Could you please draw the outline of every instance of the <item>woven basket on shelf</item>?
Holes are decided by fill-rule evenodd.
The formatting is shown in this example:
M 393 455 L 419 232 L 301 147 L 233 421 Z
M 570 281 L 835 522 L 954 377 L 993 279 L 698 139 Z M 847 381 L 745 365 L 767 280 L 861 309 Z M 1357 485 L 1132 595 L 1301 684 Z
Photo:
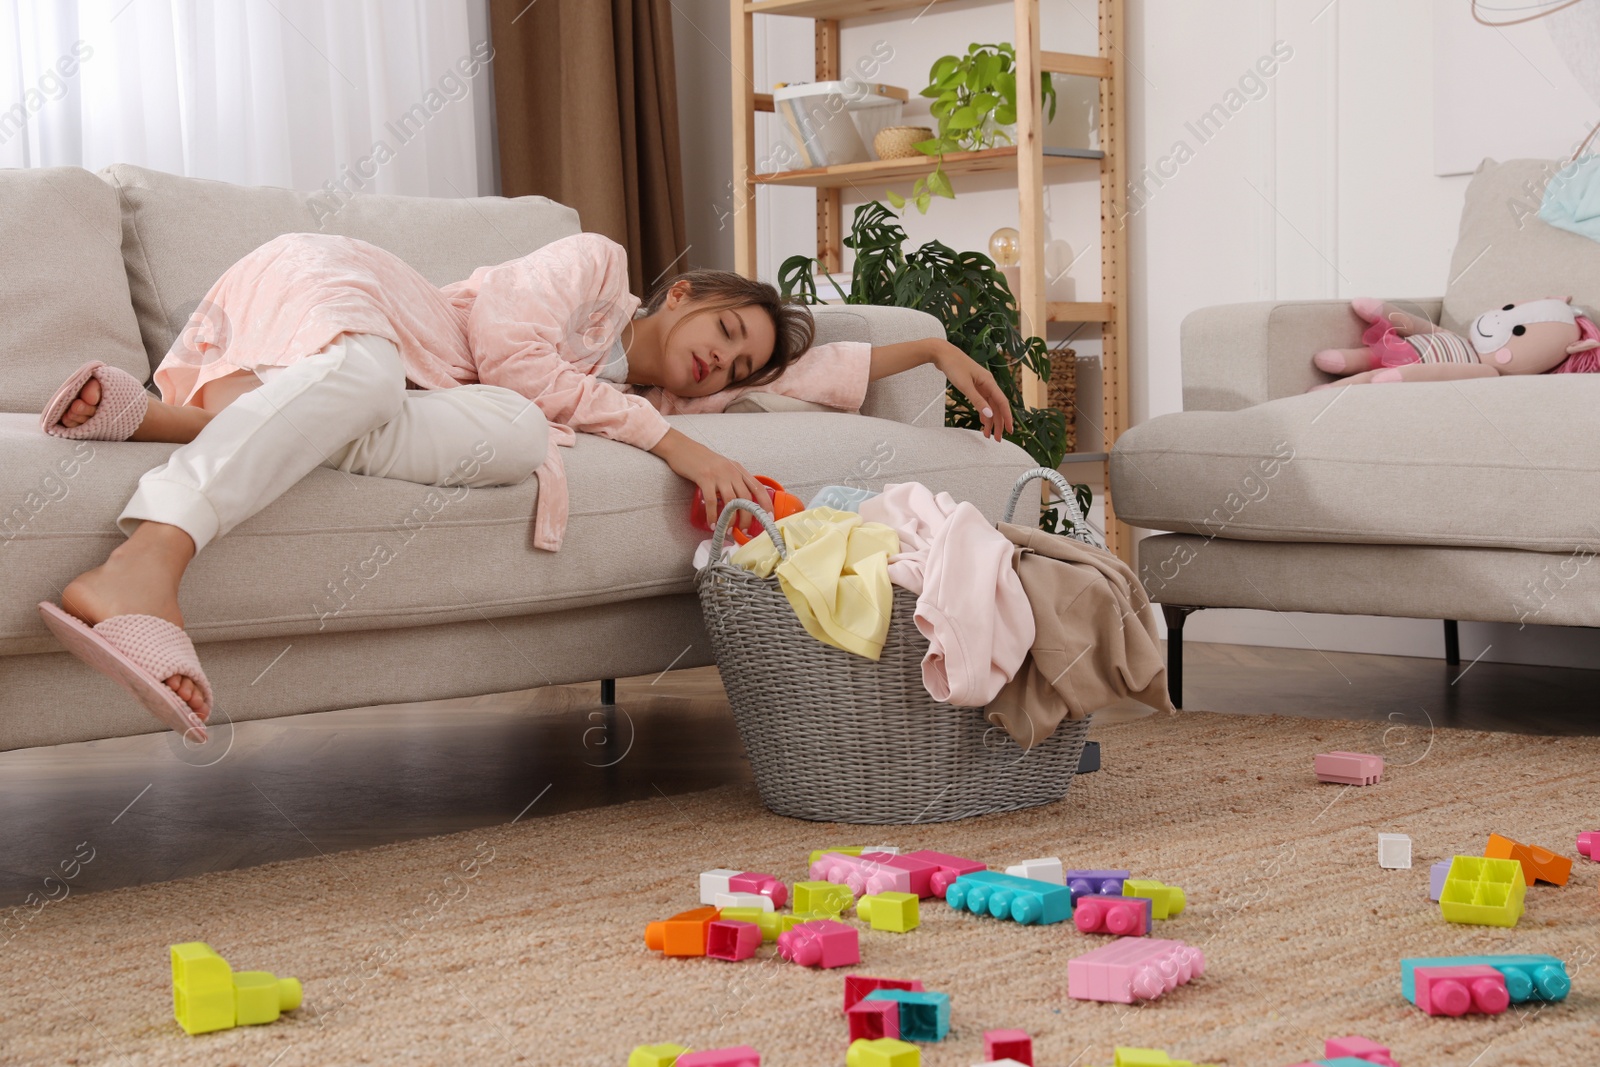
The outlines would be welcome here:
M 1077 378 L 1075 349 L 1067 347 L 1057 349 L 1050 354 L 1050 379 L 1047 385 L 1047 404 L 1050 409 L 1062 411 L 1065 416 L 1065 452 L 1072 453 L 1077 451 L 1075 422 Z
M 913 157 L 923 155 L 913 146 L 918 142 L 932 139 L 935 133 L 931 128 L 916 126 L 890 126 L 882 129 L 874 136 L 873 146 L 879 158 L 884 160 Z
M 929 645 L 914 623 L 915 595 L 895 586 L 891 619 L 881 658 L 875 662 L 824 644 L 805 631 L 775 578 L 761 578 L 720 558 L 728 523 L 740 509 L 756 515 L 769 530 L 777 530 L 771 517 L 747 499 L 727 504 L 713 534 L 709 564 L 695 578 L 705 620 L 721 677 L 764 804 L 777 814 L 812 820 L 880 824 L 939 822 L 1050 803 L 1064 796 L 1077 769 L 1087 733 L 1087 720 L 1065 720 L 1050 737 L 1026 750 L 985 719 L 982 709 L 956 707 L 931 699 L 922 682 L 921 664 Z M 1049 478 L 1070 502 L 1072 494 L 1059 473 L 1039 467 L 1018 479 L 1006 512 L 1010 516 L 1025 485 L 1039 477 Z M 1090 543 L 1097 543 L 1086 521 L 1076 525 Z M 780 536 L 773 539 L 781 556 L 787 553 Z

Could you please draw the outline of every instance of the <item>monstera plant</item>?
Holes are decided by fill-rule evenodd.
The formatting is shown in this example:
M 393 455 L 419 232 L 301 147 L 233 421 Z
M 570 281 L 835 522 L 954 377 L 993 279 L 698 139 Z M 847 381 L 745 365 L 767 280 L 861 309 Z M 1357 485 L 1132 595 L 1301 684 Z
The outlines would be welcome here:
M 903 250 L 907 237 L 895 213 L 881 202 L 870 201 L 857 208 L 845 246 L 855 251 L 850 290 L 846 294 L 831 275 L 826 275 L 843 303 L 911 307 L 934 315 L 944 326 L 948 340 L 989 369 L 1012 405 L 1016 429 L 1006 437 L 1023 448 L 1043 467 L 1058 468 L 1065 452 L 1065 415 L 1055 409 L 1027 407 L 1020 386 L 1024 368 L 1048 382 L 1051 364 L 1045 341 L 1037 336 L 1022 337 L 1017 303 L 1002 272 L 986 254 L 958 251 L 933 240 L 908 253 Z M 802 254 L 788 257 L 779 268 L 779 285 L 784 296 L 809 304 L 821 303 L 816 284 L 817 260 Z M 946 423 L 952 426 L 979 430 L 982 421 L 969 399 L 952 388 L 947 396 Z M 1050 508 L 1040 522 L 1047 529 L 1070 528 L 1070 522 Z M 1075 494 L 1086 515 L 1091 497 L 1087 486 L 1075 485 Z

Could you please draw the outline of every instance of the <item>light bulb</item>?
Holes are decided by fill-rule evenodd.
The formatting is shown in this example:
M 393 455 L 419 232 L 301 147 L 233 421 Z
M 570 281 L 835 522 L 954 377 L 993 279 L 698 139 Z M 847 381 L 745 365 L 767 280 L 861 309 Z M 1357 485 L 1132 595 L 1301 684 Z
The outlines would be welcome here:
M 1021 235 L 1016 228 L 1007 226 L 996 230 L 992 235 L 989 242 L 989 249 L 992 260 L 1000 267 L 1017 266 L 1020 262 L 1020 245 Z

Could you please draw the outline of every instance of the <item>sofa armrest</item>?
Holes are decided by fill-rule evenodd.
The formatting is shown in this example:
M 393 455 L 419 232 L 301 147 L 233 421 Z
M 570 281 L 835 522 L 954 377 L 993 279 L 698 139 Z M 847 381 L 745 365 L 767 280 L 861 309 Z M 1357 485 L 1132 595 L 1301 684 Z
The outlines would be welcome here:
M 1216 306 L 1200 309 L 1187 316 L 1180 327 L 1184 409 L 1228 411 L 1303 392 L 1313 386 L 1336 379 L 1313 367 L 1312 356 L 1320 349 L 1358 347 L 1365 324 L 1343 300 L 1264 302 Z M 1408 309 L 1437 323 L 1442 299 L 1395 301 Z
M 876 346 L 926 338 L 944 338 L 945 333 L 941 323 L 934 316 L 915 309 L 866 305 L 820 305 L 812 308 L 816 322 L 815 345 L 840 341 L 862 341 Z M 936 367 L 925 365 L 869 383 L 862 409 L 862 414 L 922 427 L 938 427 L 944 424 L 945 377 Z

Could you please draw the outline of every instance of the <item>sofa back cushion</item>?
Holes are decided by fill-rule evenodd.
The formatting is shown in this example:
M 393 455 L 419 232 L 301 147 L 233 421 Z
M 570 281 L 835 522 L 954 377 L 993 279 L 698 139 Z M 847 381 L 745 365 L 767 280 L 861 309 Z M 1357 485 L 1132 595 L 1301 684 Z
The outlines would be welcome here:
M 72 370 L 93 358 L 148 379 L 149 369 L 131 305 L 120 250 L 121 225 L 116 194 L 90 172 L 74 167 L 0 170 L 0 411 L 38 412 Z
M 1551 296 L 1571 296 L 1574 304 L 1588 309 L 1590 314 L 1600 313 L 1600 243 L 1540 220 L 1538 213 L 1548 181 L 1562 169 L 1562 161 L 1522 159 L 1503 162 L 1484 160 L 1468 186 L 1442 310 L 1442 325 L 1463 334 L 1477 316 L 1508 303 Z
M 224 182 L 176 176 L 127 164 L 114 164 L 100 174 L 120 196 L 122 208 L 122 251 L 131 297 L 150 371 L 157 366 L 212 284 L 229 266 L 266 241 L 288 232 L 320 232 L 359 238 L 395 253 L 438 286 L 465 278 L 477 267 L 512 260 L 580 229 L 576 211 L 541 196 L 457 199 L 320 192 L 309 194 L 273 187 L 245 187 Z

